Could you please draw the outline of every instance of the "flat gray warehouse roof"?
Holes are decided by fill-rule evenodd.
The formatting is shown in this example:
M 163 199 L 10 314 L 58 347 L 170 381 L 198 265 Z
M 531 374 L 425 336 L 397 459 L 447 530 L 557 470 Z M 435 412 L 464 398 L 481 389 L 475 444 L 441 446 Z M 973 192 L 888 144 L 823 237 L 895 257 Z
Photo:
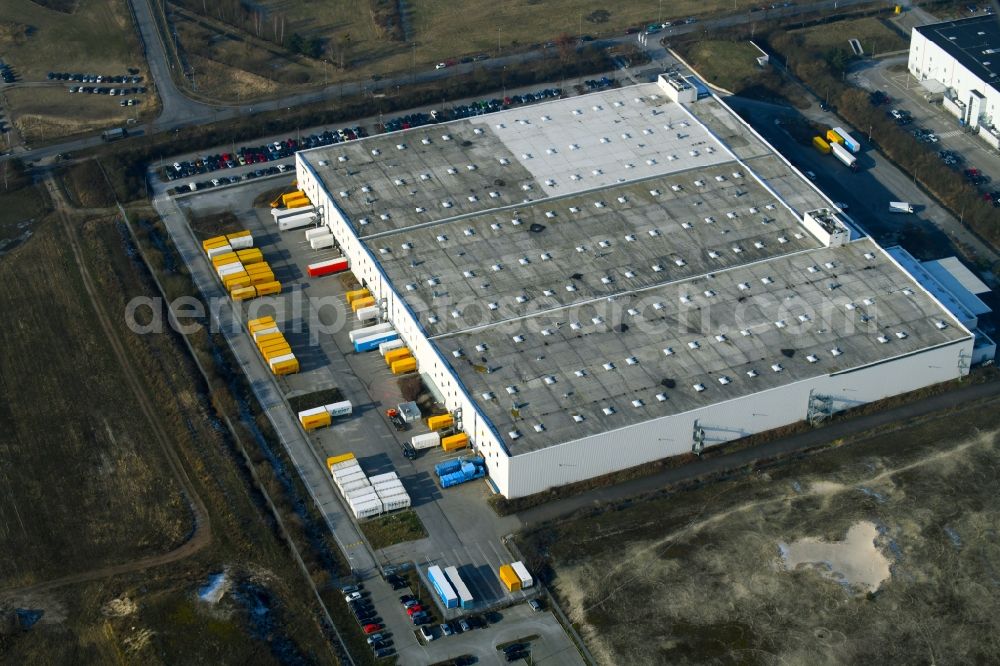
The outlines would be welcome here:
M 969 336 L 869 239 L 827 249 L 801 225 L 802 212 L 830 206 L 827 200 L 723 106 L 711 98 L 686 108 L 670 102 L 655 83 L 614 90 L 302 152 L 420 322 L 514 454 L 521 453 L 801 380 L 874 363 Z

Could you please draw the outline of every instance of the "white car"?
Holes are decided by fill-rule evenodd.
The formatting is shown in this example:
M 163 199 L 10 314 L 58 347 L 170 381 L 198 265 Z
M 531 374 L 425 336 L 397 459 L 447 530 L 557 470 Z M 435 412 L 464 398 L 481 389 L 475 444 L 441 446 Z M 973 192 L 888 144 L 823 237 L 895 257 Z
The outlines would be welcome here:
M 362 598 L 362 594 L 359 592 L 353 592 L 345 595 L 345 602 L 350 602 L 359 600 Z
M 287 166 L 283 164 L 280 164 L 276 166 L 278 167 L 279 172 L 283 173 L 287 170 Z
M 220 184 L 220 180 L 217 178 L 211 180 L 211 182 L 213 186 L 218 187 Z
M 439 63 L 435 66 L 436 71 L 437 70 L 447 68 L 447 63 L 443 62 Z
M 172 166 L 177 171 L 181 171 L 182 167 L 180 163 L 179 162 L 175 162 Z

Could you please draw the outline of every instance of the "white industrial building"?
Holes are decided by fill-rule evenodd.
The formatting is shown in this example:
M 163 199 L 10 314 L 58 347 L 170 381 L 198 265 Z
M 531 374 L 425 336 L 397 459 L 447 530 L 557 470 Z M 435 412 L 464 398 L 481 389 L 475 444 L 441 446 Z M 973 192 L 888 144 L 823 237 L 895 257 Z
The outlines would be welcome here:
M 440 396 L 487 463 L 490 483 L 505 496 L 518 497 L 690 451 L 965 375 L 973 360 L 974 334 L 889 253 L 862 234 L 822 193 L 715 96 L 697 101 L 691 85 L 661 78 L 657 83 L 614 89 L 297 153 L 298 184 L 318 207 L 357 277 L 369 288 L 418 361 L 418 370 Z
M 941 93 L 943 107 L 958 118 L 966 126 L 978 132 L 980 136 L 995 148 L 1000 147 L 1000 133 L 996 126 L 1000 118 L 1000 23 L 994 15 L 985 15 L 915 27 L 912 31 L 908 63 L 909 72 L 932 93 Z

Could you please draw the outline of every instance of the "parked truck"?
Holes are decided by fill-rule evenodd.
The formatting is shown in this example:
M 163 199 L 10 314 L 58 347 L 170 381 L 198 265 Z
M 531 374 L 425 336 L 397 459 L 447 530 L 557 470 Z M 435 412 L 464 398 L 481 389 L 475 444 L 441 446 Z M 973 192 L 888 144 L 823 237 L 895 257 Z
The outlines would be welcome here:
M 295 215 L 307 213 L 315 213 L 315 205 L 308 205 L 295 208 L 275 208 L 271 209 L 271 213 L 277 223 L 281 219 Z
M 455 608 L 459 606 L 459 598 L 444 574 L 440 566 L 435 565 L 427 568 L 427 577 L 438 596 L 446 608 Z
M 437 431 L 414 436 L 410 442 L 414 450 L 420 450 L 433 448 L 439 446 L 440 442 L 440 435 Z
M 379 333 L 387 332 L 393 330 L 392 324 L 387 322 L 382 323 L 353 330 L 349 332 L 349 340 L 353 343 L 362 338 L 370 336 Z
M 316 213 L 303 213 L 298 215 L 294 215 L 282 218 L 277 221 L 279 231 L 287 231 L 313 225 L 317 218 Z
M 889 204 L 889 212 L 894 213 L 913 213 L 914 211 L 913 205 L 907 202 L 902 202 L 891 201 Z
M 378 333 L 365 337 L 359 338 L 354 341 L 354 347 L 356 353 L 365 352 L 377 349 L 380 344 L 394 339 L 399 336 L 393 329 L 382 333 Z
M 842 140 L 841 142 L 843 146 L 853 153 L 858 153 L 860 150 L 860 144 L 855 140 L 851 136 L 844 128 L 837 127 L 832 129 Z
M 839 143 L 830 144 L 832 154 L 840 161 L 852 170 L 857 170 L 857 159 L 849 150 Z
M 307 267 L 307 272 L 310 277 L 319 277 L 343 272 L 349 269 L 349 262 L 347 258 L 338 258 L 309 264 Z
M 824 154 L 827 154 L 831 152 L 831 148 L 829 143 L 820 136 L 814 136 L 812 142 L 814 147 L 820 152 Z
M 465 583 L 458 572 L 457 568 L 453 566 L 444 568 L 444 572 L 449 582 L 450 582 L 460 601 L 461 608 L 468 609 L 472 607 L 474 603 L 474 598 L 468 589 Z
M 102 140 L 106 142 L 110 142 L 126 138 L 128 136 L 126 128 L 115 128 L 113 129 L 105 130 L 102 134 Z

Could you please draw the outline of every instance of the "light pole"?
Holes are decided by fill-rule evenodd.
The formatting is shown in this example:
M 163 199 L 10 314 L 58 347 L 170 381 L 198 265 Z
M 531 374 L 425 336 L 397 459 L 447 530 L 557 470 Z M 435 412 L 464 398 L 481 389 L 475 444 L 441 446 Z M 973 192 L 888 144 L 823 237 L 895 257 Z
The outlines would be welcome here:
M 499 57 L 501 48 L 501 28 L 502 27 L 498 26 L 498 32 L 497 53 L 497 57 Z

